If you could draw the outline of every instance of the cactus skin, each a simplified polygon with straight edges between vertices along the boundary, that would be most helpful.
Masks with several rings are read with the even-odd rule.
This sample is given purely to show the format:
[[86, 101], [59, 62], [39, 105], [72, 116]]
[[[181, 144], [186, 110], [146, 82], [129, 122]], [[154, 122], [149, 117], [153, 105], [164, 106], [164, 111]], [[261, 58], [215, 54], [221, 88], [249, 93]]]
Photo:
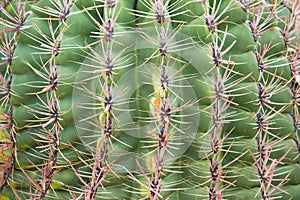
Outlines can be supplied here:
[[296, 22], [300, 2], [296, 1], [290, 10], [283, 1], [241, 0], [204, 1], [176, 0], [46, 0], [32, 1], [14, 0], [0, 5], [0, 71], [1, 89], [0, 96], [1, 106], [0, 199], [211, 199], [299, 199], [300, 169], [299, 107], [298, 103], [300, 81], [298, 72], [300, 50]]

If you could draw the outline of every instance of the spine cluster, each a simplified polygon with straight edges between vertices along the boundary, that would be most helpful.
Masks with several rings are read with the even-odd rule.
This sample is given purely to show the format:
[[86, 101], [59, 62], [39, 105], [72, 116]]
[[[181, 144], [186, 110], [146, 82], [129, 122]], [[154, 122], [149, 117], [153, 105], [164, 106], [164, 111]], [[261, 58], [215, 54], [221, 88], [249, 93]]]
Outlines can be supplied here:
[[[288, 180], [289, 175], [285, 173], [284, 177], [275, 187], [274, 182], [277, 175], [276, 168], [278, 168], [283, 160], [288, 154], [290, 150], [287, 150], [280, 158], [275, 158], [271, 155], [276, 145], [277, 145], [289, 136], [279, 139], [274, 132], [277, 121], [272, 120], [277, 117], [279, 112], [285, 112], [285, 110], [290, 104], [281, 104], [276, 102], [277, 99], [271, 98], [286, 90], [287, 86], [281, 83], [282, 78], [276, 74], [276, 70], [274, 73], [270, 71], [272, 64], [272, 59], [283, 59], [277, 55], [272, 55], [272, 48], [275, 48], [276, 44], [272, 44], [272, 39], [266, 44], [262, 36], [272, 31], [274, 17], [278, 17], [275, 12], [275, 4], [269, 4], [260, 2], [258, 9], [255, 11], [250, 9], [252, 20], [248, 22], [254, 40], [257, 44], [257, 49], [253, 51], [256, 58], [259, 74], [259, 79], [257, 80], [258, 100], [258, 110], [256, 113], [257, 135], [256, 133], [257, 153], [250, 152], [251, 156], [254, 160], [260, 184], [259, 191], [261, 194], [262, 199], [266, 200], [275, 198], [277, 192]], [[284, 31], [281, 32], [287, 48], [289, 41]], [[264, 12], [268, 9], [268, 13]], [[285, 67], [283, 65], [278, 67]]]
[[36, 66], [31, 63], [27, 63], [28, 67], [32, 69], [34, 73], [43, 80], [42, 85], [37, 87], [42, 89], [35, 94], [41, 106], [37, 109], [26, 106], [29, 112], [33, 113], [37, 117], [34, 124], [27, 127], [35, 130], [38, 136], [38, 140], [44, 146], [40, 146], [45, 149], [47, 153], [47, 158], [41, 166], [35, 166], [41, 172], [41, 181], [39, 182], [30, 178], [29, 179], [34, 187], [31, 196], [38, 199], [45, 199], [53, 181], [55, 175], [58, 171], [58, 156], [60, 149], [60, 134], [63, 129], [60, 123], [61, 119], [60, 112], [60, 98], [57, 94], [57, 91], [59, 83], [59, 68], [56, 62], [57, 57], [62, 49], [60, 49], [63, 36], [65, 30], [64, 25], [73, 3], [67, 0], [62, 2], [58, 1], [54, 2], [55, 8], [46, 7], [38, 11], [40, 11], [48, 14], [51, 16], [47, 19], [50, 32], [50, 37], [40, 29], [36, 28], [41, 37], [37, 38], [28, 36], [34, 41], [41, 45], [36, 49], [42, 51], [50, 58], [45, 62], [39, 63], [40, 68], [44, 70], [38, 71]]
[[218, 26], [226, 21], [227, 17], [222, 18], [222, 15], [217, 15], [220, 3], [215, 2], [213, 5], [213, 9], [210, 9], [207, 1], [202, 5], [205, 9], [205, 19], [206, 25], [210, 33], [211, 41], [210, 46], [212, 50], [212, 62], [213, 66], [209, 73], [212, 74], [212, 92], [211, 101], [212, 125], [208, 132], [210, 140], [210, 147], [211, 151], [206, 153], [206, 156], [208, 160], [210, 173], [209, 184], [208, 199], [213, 200], [222, 199], [224, 191], [228, 186], [223, 186], [224, 179], [226, 172], [225, 167], [231, 164], [221, 165], [223, 157], [224, 146], [226, 143], [225, 139], [229, 136], [230, 132], [226, 134], [223, 127], [226, 122], [227, 115], [227, 111], [231, 103], [227, 90], [236, 85], [239, 81], [230, 85], [227, 82], [231, 75], [229, 67], [230, 61], [224, 58], [224, 56], [230, 48], [224, 50], [223, 45], [226, 38], [226, 34], [222, 37], [218, 28]]
[[264, 200], [279, 199], [297, 199], [299, 195], [299, 167], [300, 145], [299, 131], [300, 57], [299, 34], [296, 26], [299, 15], [299, 0], [295, 1], [289, 9], [283, 0], [224, 0], [220, 1], [204, 0], [42, 0], [35, 1], [5, 0], [0, 6], [0, 199], [148, 199], [152, 200], [167, 199], [206, 199], [210, 200], [260, 198]]
[[14, 54], [14, 52], [18, 44], [16, 39], [26, 19], [31, 13], [25, 11], [26, 3], [16, 2], [16, 8], [15, 13], [10, 13], [5, 10], [5, 8], [9, 3], [9, 1], [4, 1], [2, 6], [0, 4], [0, 10], [8, 19], [0, 19], [0, 23], [4, 29], [0, 31], [0, 42], [1, 40], [0, 49], [0, 55], [3, 56], [2, 61], [0, 64], [1, 69], [0, 80], [0, 91], [1, 89], [0, 96], [1, 108], [5, 110], [1, 114], [1, 124], [0, 129], [5, 134], [1, 136], [1, 165], [2, 174], [0, 177], [0, 193], [4, 187], [7, 183], [13, 171], [15, 166], [17, 153], [16, 138], [17, 130], [13, 115], [14, 106], [9, 103], [11, 95], [15, 95], [11, 89], [11, 85], [13, 80], [13, 75], [10, 68], [11, 67]]
[[157, 112], [158, 122], [157, 128], [158, 132], [158, 146], [157, 153], [155, 161], [155, 165], [153, 174], [149, 184], [150, 194], [150, 199], [155, 200], [159, 198], [159, 194], [161, 190], [162, 182], [161, 176], [164, 166], [164, 156], [166, 152], [169, 138], [170, 128], [171, 107], [170, 102], [170, 96], [171, 94], [169, 86], [169, 64], [170, 54], [168, 48], [167, 38], [167, 34], [165, 29], [166, 17], [168, 2], [165, 4], [160, 0], [151, 3], [155, 12], [155, 21], [158, 25], [158, 46], [160, 62], [159, 64], [160, 74], [160, 79], [161, 87], [157, 93], [157, 97], [153, 103], [154, 109]]

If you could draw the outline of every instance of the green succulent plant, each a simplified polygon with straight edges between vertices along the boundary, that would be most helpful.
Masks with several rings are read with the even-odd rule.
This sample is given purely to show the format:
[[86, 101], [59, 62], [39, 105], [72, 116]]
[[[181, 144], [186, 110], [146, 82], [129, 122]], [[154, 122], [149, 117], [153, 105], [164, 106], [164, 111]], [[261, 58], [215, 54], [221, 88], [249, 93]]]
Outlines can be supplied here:
[[0, 199], [171, 199], [207, 199], [211, 200], [230, 199], [261, 199], [265, 200], [282, 199], [300, 199], [300, 145], [299, 141], [300, 47], [296, 21], [299, 14], [300, 1], [296, 1], [288, 8], [283, 0], [72, 0], [13, 0], [0, 3], [0, 99], [1, 105]]

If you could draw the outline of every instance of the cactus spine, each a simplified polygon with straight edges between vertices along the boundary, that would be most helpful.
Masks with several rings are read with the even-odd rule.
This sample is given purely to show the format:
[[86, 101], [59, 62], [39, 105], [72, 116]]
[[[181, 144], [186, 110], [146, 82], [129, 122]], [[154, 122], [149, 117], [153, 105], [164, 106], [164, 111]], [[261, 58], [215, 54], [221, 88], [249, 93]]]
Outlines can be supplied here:
[[299, 14], [299, 0], [288, 8], [285, 1], [260, 0], [99, 0], [13, 0], [0, 3], [0, 86], [1, 114], [0, 199], [211, 199], [300, 199], [298, 188], [300, 183], [299, 148], [299, 35], [296, 22]]

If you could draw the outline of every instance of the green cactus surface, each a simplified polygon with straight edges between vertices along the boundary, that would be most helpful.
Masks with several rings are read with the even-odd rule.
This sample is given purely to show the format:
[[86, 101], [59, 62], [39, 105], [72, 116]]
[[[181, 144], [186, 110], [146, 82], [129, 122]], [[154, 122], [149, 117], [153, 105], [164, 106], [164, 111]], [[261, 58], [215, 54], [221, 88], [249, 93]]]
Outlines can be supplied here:
[[300, 42], [298, 18], [300, 14], [300, 0], [295, 0], [291, 5], [283, 0], [10, 0], [0, 2], [0, 200], [29, 199], [77, 199], [92, 200], [96, 199], [205, 200], [252, 200], [256, 199], [271, 200], [277, 199], [300, 200]]

